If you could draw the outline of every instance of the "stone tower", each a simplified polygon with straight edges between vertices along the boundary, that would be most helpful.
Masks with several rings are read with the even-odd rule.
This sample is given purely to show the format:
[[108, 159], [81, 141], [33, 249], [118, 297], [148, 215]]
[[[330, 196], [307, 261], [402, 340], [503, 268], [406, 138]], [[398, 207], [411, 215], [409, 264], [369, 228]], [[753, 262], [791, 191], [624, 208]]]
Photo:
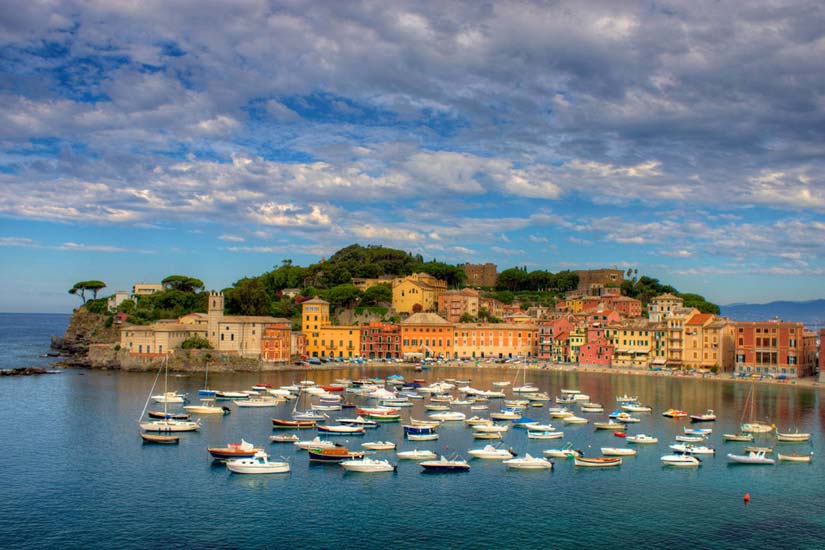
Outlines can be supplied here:
[[210, 291], [208, 301], [208, 308], [207, 315], [208, 329], [207, 338], [214, 349], [219, 349], [219, 326], [224, 314], [224, 296], [222, 292]]

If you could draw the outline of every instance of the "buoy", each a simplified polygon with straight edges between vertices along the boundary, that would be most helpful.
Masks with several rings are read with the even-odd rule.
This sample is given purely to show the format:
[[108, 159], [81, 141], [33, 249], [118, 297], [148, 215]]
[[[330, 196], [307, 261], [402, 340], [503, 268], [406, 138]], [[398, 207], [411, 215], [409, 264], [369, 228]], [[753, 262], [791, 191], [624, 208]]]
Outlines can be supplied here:
[[743, 499], [746, 504], [749, 503], [750, 499], [750, 494], [746, 492], [743, 498]]

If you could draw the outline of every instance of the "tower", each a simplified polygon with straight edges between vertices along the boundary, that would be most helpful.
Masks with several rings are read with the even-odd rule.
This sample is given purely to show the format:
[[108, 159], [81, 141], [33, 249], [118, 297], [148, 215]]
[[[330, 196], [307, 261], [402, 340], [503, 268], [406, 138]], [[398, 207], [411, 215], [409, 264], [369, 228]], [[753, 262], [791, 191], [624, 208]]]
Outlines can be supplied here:
[[207, 338], [214, 349], [219, 349], [219, 326], [224, 314], [224, 296], [222, 292], [210, 291], [208, 299], [207, 320], [208, 331]]

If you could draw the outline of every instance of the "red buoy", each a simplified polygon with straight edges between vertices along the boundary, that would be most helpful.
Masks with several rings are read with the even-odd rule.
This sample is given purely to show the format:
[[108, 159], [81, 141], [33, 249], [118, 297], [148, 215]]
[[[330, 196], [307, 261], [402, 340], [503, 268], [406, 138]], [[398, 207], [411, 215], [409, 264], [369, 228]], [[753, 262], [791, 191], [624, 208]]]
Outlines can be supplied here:
[[743, 498], [743, 499], [746, 504], [749, 503], [750, 499], [750, 494], [746, 492]]

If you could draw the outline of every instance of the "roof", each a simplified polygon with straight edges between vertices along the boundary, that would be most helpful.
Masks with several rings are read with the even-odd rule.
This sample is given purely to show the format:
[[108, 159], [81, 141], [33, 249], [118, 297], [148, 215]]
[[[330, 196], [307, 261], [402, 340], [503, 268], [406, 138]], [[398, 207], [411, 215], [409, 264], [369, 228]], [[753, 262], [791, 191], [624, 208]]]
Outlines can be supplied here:
[[319, 298], [320, 297], [316, 296], [314, 298], [302, 302], [301, 305], [306, 304], [324, 304], [329, 305], [329, 302]]
[[661, 295], [660, 295], [653, 298], [654, 302], [656, 300], [678, 300], [683, 301], [683, 299], [670, 293], [666, 293]]
[[451, 325], [453, 324], [434, 313], [428, 312], [420, 312], [412, 315], [400, 323], [402, 325]]
[[121, 330], [133, 331], [158, 332], [196, 332], [206, 334], [207, 330], [203, 325], [172, 323], [156, 323], [148, 325], [136, 325], [128, 324], [123, 326]]
[[291, 325], [291, 320], [284, 318], [280, 318], [268, 316], [254, 316], [232, 315], [226, 315], [219, 319], [219, 323], [259, 323], [263, 324], [276, 323], [287, 323]]
[[707, 314], [699, 313], [692, 316], [686, 323], [686, 325], [695, 326], [703, 326], [707, 322], [713, 318], [713, 314]]
[[623, 302], [628, 302], [632, 301], [635, 302], [640, 302], [637, 299], [625, 296], [619, 296], [612, 300], [614, 302], [622, 301]]
[[502, 329], [527, 331], [538, 330], [538, 326], [533, 324], [525, 323], [459, 323], [454, 325], [456, 330], [469, 329], [498, 330]]

